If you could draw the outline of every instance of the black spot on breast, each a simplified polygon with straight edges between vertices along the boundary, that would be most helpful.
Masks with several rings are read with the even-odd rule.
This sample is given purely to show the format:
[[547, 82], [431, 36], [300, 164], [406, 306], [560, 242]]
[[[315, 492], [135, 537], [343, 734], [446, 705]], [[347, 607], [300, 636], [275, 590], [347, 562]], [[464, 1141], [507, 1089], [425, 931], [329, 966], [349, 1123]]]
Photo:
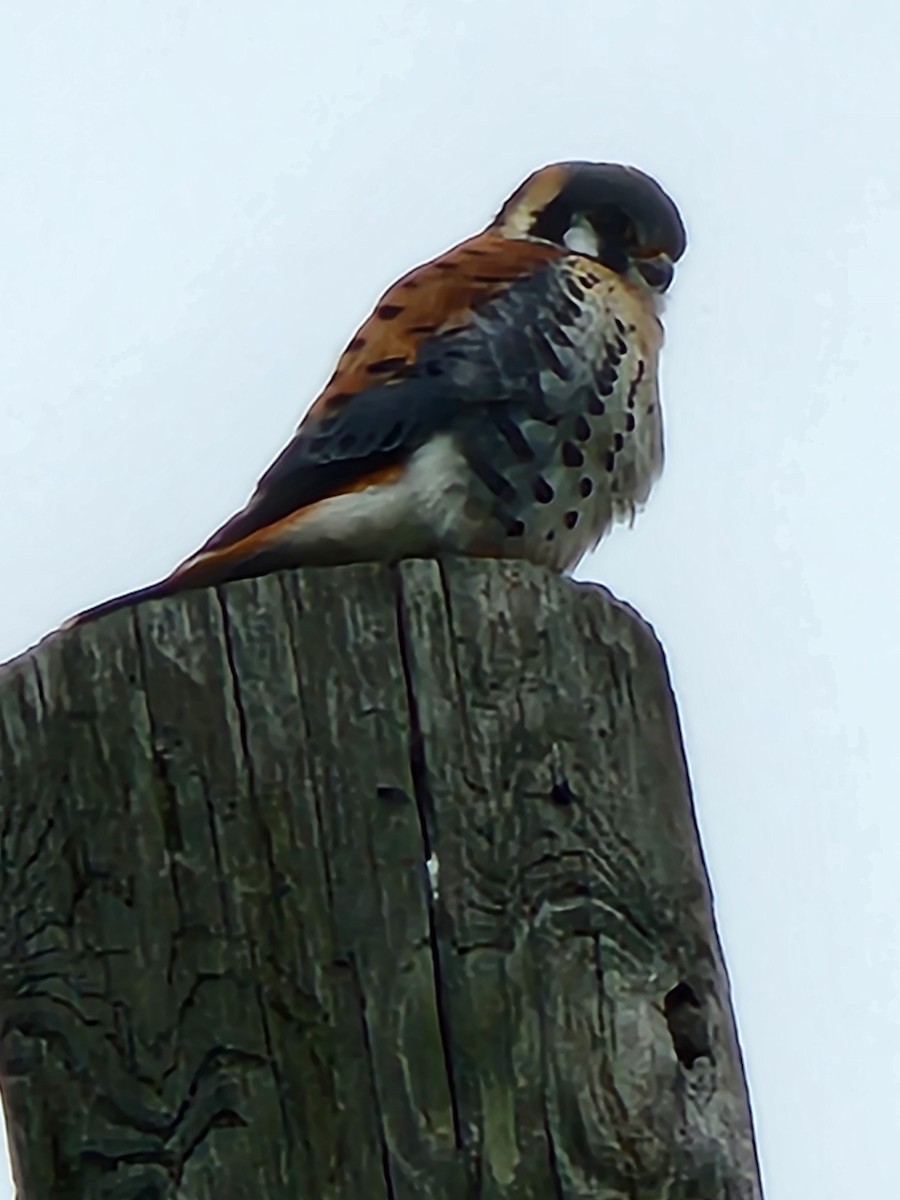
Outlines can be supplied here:
[[617, 330], [620, 335], [626, 333], [626, 327], [624, 323], [617, 317], [614, 318], [614, 323]]
[[559, 326], [555, 326], [552, 330], [550, 334], [552, 341], [561, 347], [568, 348], [573, 348], [575, 344], [573, 340], [563, 328]]
[[542, 390], [539, 375], [535, 373], [528, 372], [524, 381], [528, 389], [527, 404], [527, 412], [529, 416], [549, 426], [554, 427], [559, 424], [560, 416], [552, 411], [547, 402]]
[[582, 497], [587, 497], [592, 493], [594, 485], [592, 478], [586, 476], [581, 479], [579, 485], [579, 490]]
[[614, 449], [617, 452], [622, 450], [624, 446], [624, 435], [619, 432], [615, 433], [613, 441]]
[[[593, 415], [601, 415], [605, 414], [606, 408], [604, 401], [597, 395], [593, 393], [588, 396], [587, 405], [588, 412]], [[604, 394], [610, 394], [608, 392]]]
[[564, 518], [564, 522], [567, 528], [571, 530], [576, 526], [579, 518], [579, 513], [573, 509], [565, 513]]
[[534, 451], [519, 424], [507, 413], [500, 410], [495, 415], [495, 425], [518, 459], [524, 462], [532, 461], [534, 457]]
[[635, 417], [633, 412], [627, 412], [625, 416], [625, 427], [628, 432], [635, 430]]
[[572, 380], [574, 373], [571, 364], [567, 364], [560, 356], [549, 336], [542, 329], [533, 329], [532, 334], [535, 344], [542, 354], [543, 361], [547, 363], [558, 377], [565, 381]]
[[560, 321], [569, 324], [574, 323], [581, 315], [581, 307], [565, 295], [562, 295], [559, 300], [556, 306], [556, 311]]
[[635, 407], [636, 395], [639, 386], [644, 376], [645, 368], [645, 361], [641, 359], [638, 363], [635, 375], [629, 387], [626, 403], [627, 407], [631, 408]]
[[581, 441], [588, 441], [591, 436], [591, 429], [590, 424], [582, 414], [578, 414], [574, 423], [574, 433], [576, 438]]
[[512, 502], [518, 499], [515, 489], [506, 478], [489, 463], [480, 457], [470, 452], [468, 456], [469, 465], [474, 473], [488, 489], [492, 494], [507, 502]]
[[604, 379], [597, 378], [596, 384], [598, 392], [603, 396], [608, 396], [612, 394], [614, 390], [615, 384], [614, 380]]
[[392, 320], [399, 316], [404, 310], [403, 306], [388, 304], [380, 305], [376, 310], [376, 315], [380, 318], [386, 320]]
[[562, 456], [564, 464], [568, 467], [580, 467], [584, 462], [584, 455], [580, 449], [573, 443], [568, 441], [563, 443], [562, 450]]
[[567, 289], [570, 296], [579, 302], [584, 300], [585, 296], [585, 292], [577, 283], [570, 279], [567, 284]]
[[534, 495], [537, 501], [544, 504], [552, 502], [555, 495], [554, 491], [550, 484], [542, 476], [538, 476], [535, 480], [533, 486]]
[[555, 530], [549, 529], [545, 535], [545, 540], [548, 542], [552, 542], [555, 538]]
[[605, 460], [605, 466], [607, 471], [612, 472], [615, 468], [615, 455], [613, 451], [609, 451], [606, 455]]
[[607, 386], [611, 388], [615, 385], [618, 375], [617, 371], [614, 365], [607, 361], [603, 363], [599, 369], [595, 372], [595, 380], [598, 385]]
[[619, 354], [624, 356], [627, 352], [628, 348], [627, 344], [621, 336], [616, 338], [615, 345], [616, 349]]
[[509, 522], [506, 528], [507, 535], [510, 537], [520, 537], [524, 534], [525, 530], [524, 522], [519, 519], [516, 519]]

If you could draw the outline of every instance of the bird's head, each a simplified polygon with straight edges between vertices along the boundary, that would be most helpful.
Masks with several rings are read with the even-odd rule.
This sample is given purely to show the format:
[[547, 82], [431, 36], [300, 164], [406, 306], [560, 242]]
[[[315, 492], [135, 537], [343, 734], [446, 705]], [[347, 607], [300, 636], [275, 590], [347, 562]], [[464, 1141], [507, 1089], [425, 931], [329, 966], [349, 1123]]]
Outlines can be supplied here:
[[570, 162], [547, 165], [534, 173], [507, 199], [491, 226], [507, 237], [548, 241], [601, 262], [604, 266], [661, 294], [671, 283], [674, 266], [686, 249], [686, 231], [675, 203], [651, 177], [633, 167], [610, 163]]

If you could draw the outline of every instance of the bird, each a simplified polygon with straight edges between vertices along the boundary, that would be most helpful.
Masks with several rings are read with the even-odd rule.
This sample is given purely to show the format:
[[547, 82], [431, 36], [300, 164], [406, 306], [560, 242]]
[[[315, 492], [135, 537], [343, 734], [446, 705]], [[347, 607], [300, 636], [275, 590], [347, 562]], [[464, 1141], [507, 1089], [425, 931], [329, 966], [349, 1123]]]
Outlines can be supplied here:
[[76, 624], [145, 600], [300, 566], [455, 556], [525, 560], [559, 573], [570, 572], [617, 520], [631, 520], [646, 501], [664, 461], [658, 378], [663, 300], [687, 244], [685, 227], [676, 204], [654, 179], [635, 167], [609, 162], [567, 161], [541, 166], [514, 190], [485, 229], [404, 275], [386, 291], [341, 354], [330, 379], [240, 511], [163, 580], [93, 607], [72, 620]]

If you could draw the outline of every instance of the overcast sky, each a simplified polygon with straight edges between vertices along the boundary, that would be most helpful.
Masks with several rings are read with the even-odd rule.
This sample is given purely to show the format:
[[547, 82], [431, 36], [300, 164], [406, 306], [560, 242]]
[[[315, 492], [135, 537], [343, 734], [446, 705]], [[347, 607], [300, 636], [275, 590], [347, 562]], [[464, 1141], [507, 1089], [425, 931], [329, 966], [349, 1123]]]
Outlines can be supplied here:
[[242, 502], [330, 371], [337, 353], [381, 290], [401, 272], [479, 228], [524, 175], [544, 162], [569, 157], [630, 161], [655, 175], [680, 203], [691, 244], [670, 296], [663, 381], [668, 471], [634, 530], [617, 533], [582, 569], [640, 607], [664, 640], [676, 685], [752, 1091], [768, 1200], [895, 1200], [900, 1193], [900, 855], [897, 710], [900, 402], [895, 377], [900, 269], [900, 155], [897, 146], [900, 9], [885, 2], [602, 0], [336, 0], [332, 4], [230, 0], [8, 0], [0, 17], [0, 279], [0, 554], [0, 658], [11, 657], [86, 604], [161, 576]]

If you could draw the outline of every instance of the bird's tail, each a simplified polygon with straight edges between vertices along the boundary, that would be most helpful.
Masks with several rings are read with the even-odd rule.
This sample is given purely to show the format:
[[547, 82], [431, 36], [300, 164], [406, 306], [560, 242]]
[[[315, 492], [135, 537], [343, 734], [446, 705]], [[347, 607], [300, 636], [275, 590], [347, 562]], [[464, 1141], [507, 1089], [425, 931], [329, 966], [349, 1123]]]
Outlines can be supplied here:
[[65, 630], [80, 626], [119, 610], [137, 605], [144, 601], [173, 595], [190, 587], [174, 575], [161, 581], [110, 599], [83, 611], [65, 621], [62, 627]]
[[189, 557], [168, 576], [158, 582], [103, 602], [76, 615], [64, 623], [63, 630], [77, 627], [121, 609], [131, 607], [148, 600], [166, 597], [277, 570], [292, 564], [278, 555], [259, 553], [243, 555], [234, 551], [240, 547], [227, 546], [221, 549], [210, 551], [202, 549]]

